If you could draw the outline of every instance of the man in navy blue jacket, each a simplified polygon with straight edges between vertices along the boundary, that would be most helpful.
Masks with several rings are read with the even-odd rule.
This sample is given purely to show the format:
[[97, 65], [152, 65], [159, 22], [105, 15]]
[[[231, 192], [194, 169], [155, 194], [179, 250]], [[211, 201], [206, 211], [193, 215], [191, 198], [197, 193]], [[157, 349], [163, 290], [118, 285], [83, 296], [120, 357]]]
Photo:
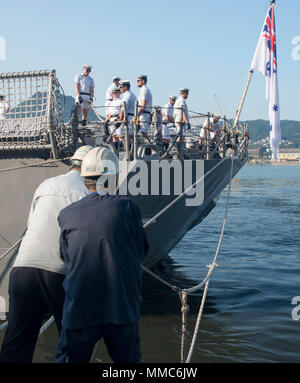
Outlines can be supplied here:
[[[103, 338], [113, 361], [117, 363], [136, 363], [140, 361], [140, 340], [138, 332], [138, 323], [140, 315], [141, 272], [141, 264], [148, 250], [148, 245], [142, 224], [140, 209], [134, 201], [126, 197], [106, 194], [99, 194], [96, 190], [96, 183], [100, 177], [110, 172], [107, 159], [114, 161], [114, 154], [107, 149], [101, 148], [95, 148], [86, 156], [86, 160], [82, 165], [82, 173], [86, 185], [90, 191], [90, 195], [62, 210], [58, 218], [61, 229], [60, 245], [61, 255], [67, 266], [67, 272], [64, 284], [64, 289], [66, 295], [62, 323], [62, 331], [57, 347], [55, 358], [55, 362], [87, 363], [90, 359], [94, 346], [99, 339]], [[92, 168], [96, 162], [96, 169]]]

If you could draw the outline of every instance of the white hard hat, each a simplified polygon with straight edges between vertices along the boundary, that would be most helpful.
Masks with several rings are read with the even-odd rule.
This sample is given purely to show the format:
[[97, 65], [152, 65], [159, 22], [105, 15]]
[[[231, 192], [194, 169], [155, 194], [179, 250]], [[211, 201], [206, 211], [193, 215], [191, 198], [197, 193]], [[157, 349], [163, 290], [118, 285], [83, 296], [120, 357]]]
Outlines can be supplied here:
[[92, 66], [88, 64], [84, 64], [83, 68], [92, 69]]
[[86, 154], [92, 149], [93, 149], [93, 146], [89, 145], [84, 145], [77, 149], [73, 156], [69, 159], [73, 162], [74, 161], [82, 161]]
[[84, 158], [82, 162], [81, 171], [81, 176], [86, 177], [91, 177], [105, 175], [116, 175], [119, 171], [119, 160], [117, 156], [113, 152], [107, 148], [103, 147], [96, 147], [91, 150], [88, 153]]

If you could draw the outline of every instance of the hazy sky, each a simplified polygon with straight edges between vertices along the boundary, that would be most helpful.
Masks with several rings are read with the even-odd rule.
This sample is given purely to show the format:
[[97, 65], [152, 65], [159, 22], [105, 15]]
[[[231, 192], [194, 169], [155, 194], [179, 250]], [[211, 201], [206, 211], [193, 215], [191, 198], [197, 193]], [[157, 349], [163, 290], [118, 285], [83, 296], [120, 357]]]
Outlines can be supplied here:
[[[12, 0], [1, 4], [1, 24], [0, 35], [6, 39], [6, 61], [0, 61], [0, 72], [5, 72], [48, 69], [55, 69], [66, 94], [74, 95], [73, 82], [75, 74], [80, 73], [84, 63], [93, 64], [92, 76], [95, 81], [96, 105], [103, 105], [105, 92], [114, 74], [131, 81], [136, 92], [136, 74], [147, 74], [155, 105], [166, 104], [169, 94], [177, 94], [180, 87], [190, 87], [189, 109], [201, 112], [219, 111], [214, 95], [218, 97], [225, 114], [231, 118], [239, 103], [268, 6], [268, 0], [184, 0], [154, 0], [150, 1], [122, 0], [92, 0], [88, 1], [68, 0], [39, 1], [35, 0], [19, 1]], [[300, 120], [299, 95], [300, 60], [292, 59], [292, 39], [300, 34], [300, 0], [277, 0], [276, 10], [281, 118]], [[246, 119], [268, 118], [268, 105], [265, 99], [265, 80], [261, 73], [255, 73], [241, 118]], [[298, 40], [300, 55], [300, 36]]]

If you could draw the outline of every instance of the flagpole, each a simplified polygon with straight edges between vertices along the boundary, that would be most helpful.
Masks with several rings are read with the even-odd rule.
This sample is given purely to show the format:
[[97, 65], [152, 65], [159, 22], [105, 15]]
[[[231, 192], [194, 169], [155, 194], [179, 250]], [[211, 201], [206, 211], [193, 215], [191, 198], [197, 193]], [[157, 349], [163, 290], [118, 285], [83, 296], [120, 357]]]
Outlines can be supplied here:
[[233, 129], [236, 129], [239, 119], [241, 113], [246, 97], [249, 87], [253, 74], [254, 71], [251, 69], [248, 76], [245, 87], [243, 93], [240, 103], [239, 107], [236, 112], [235, 121], [234, 119]]
[[[249, 72], [249, 74], [246, 83], [239, 106], [236, 112], [235, 118], [233, 126], [233, 129], [236, 129], [243, 106], [246, 98], [249, 87], [253, 74], [254, 70], [251, 68]], [[276, 0], [272, 0], [270, 1], [270, 5], [271, 7], [274, 3], [275, 5]]]

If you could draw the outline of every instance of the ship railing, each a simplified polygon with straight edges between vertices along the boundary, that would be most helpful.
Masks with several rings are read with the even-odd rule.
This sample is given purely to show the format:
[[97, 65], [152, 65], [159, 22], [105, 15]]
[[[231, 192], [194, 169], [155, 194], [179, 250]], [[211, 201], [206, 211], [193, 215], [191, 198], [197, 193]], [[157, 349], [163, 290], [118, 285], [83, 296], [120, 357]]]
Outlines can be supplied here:
[[57, 158], [68, 150], [73, 151], [77, 137], [76, 136], [76, 123], [63, 124], [63, 98], [60, 93], [61, 87], [57, 78], [55, 70], [43, 70], [37, 71], [10, 73], [4, 73], [0, 74], [0, 94], [5, 97], [4, 101], [8, 104], [9, 109], [4, 118], [0, 119], [0, 151], [12, 152], [10, 151], [46, 150], [50, 152], [53, 158]]
[[[215, 159], [234, 156], [236, 158], [248, 158], [248, 143], [249, 137], [247, 125], [239, 123], [234, 130], [233, 125], [233, 120], [226, 119], [226, 116], [218, 116], [221, 128], [216, 137], [212, 134], [211, 123], [214, 114], [208, 113], [200, 113], [189, 110], [190, 129], [187, 130], [183, 122], [181, 125], [182, 129], [178, 132], [174, 123], [168, 125], [170, 132], [171, 140], [169, 148], [167, 152], [161, 153], [162, 157], [166, 158], [176, 150], [176, 142], [180, 140], [180, 159], [191, 153], [204, 159]], [[126, 103], [123, 104], [124, 116], [123, 122], [124, 132], [123, 141], [125, 146], [126, 156], [129, 159], [136, 159], [139, 155], [139, 147], [150, 145], [162, 146], [162, 107], [156, 105], [152, 108], [150, 128], [147, 137], [143, 137], [139, 132], [139, 124], [140, 120], [137, 113], [139, 105], [136, 103], [134, 116], [129, 118], [126, 109]], [[102, 142], [111, 143], [115, 122], [105, 122], [105, 113], [109, 113], [109, 106], [92, 106], [98, 117], [98, 121], [93, 124], [93, 133], [96, 138], [96, 144], [101, 144]], [[128, 133], [130, 123], [134, 128], [133, 142], [131, 142]], [[84, 128], [79, 128], [81, 135], [88, 134], [89, 130]], [[104, 132], [110, 127], [110, 135]]]

